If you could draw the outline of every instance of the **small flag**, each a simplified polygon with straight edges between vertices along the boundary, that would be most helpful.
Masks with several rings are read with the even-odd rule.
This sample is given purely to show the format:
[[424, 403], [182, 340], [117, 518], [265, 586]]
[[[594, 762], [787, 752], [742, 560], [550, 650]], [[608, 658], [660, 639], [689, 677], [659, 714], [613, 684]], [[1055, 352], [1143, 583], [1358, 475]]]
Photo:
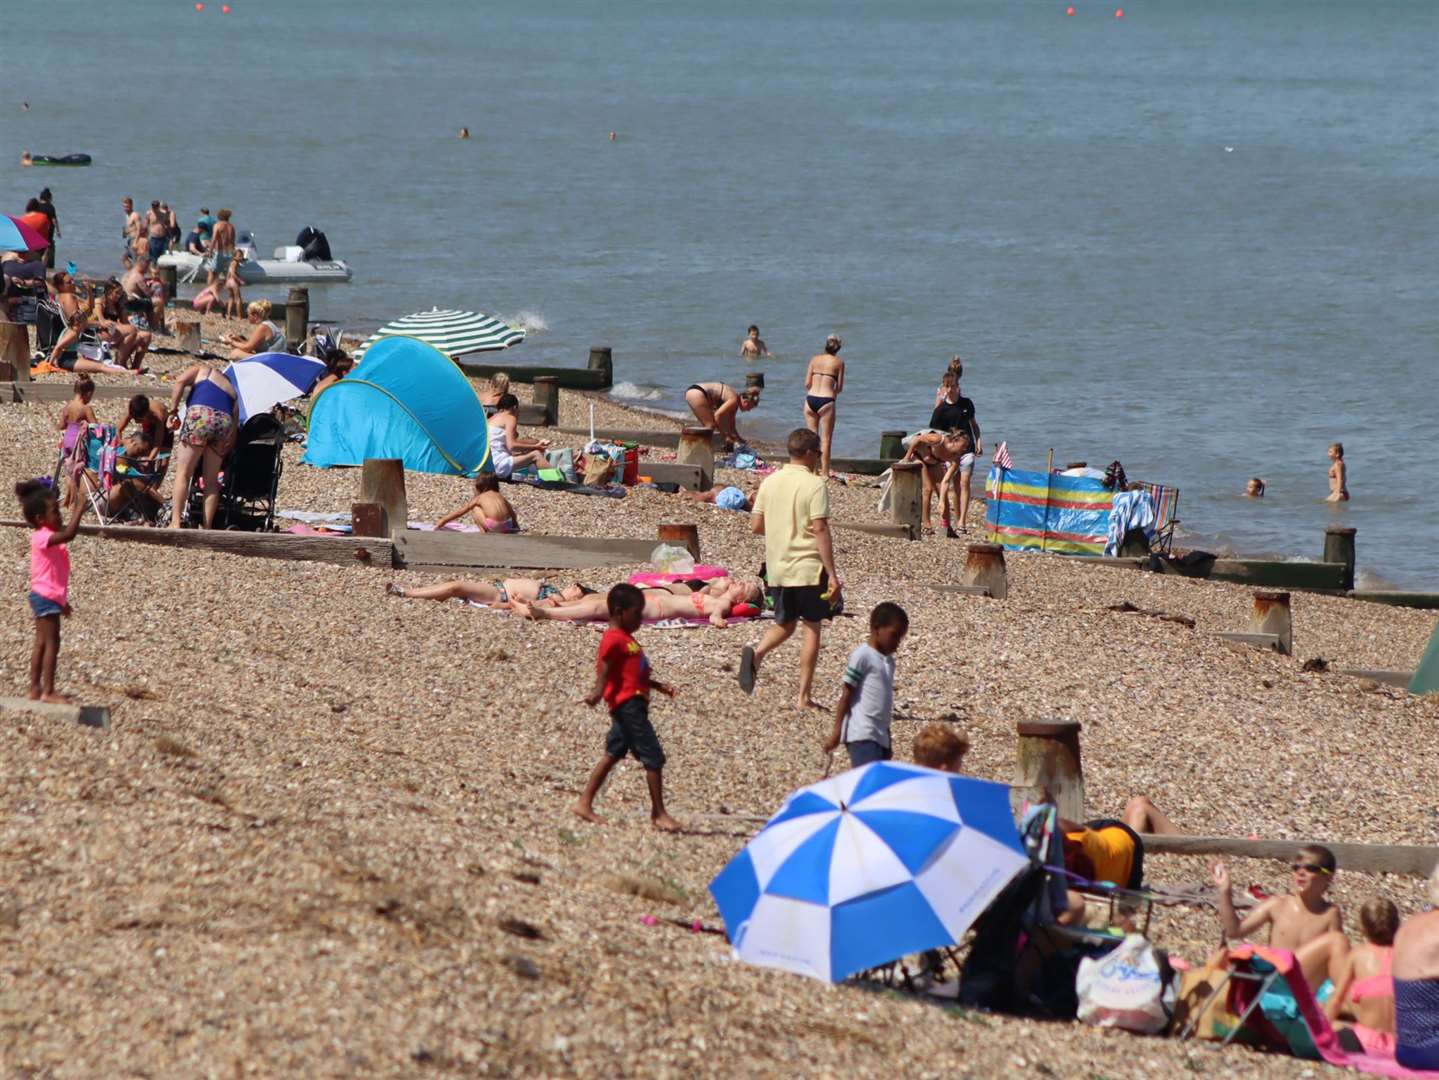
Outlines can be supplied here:
[[998, 445], [994, 453], [993, 460], [996, 466], [1002, 469], [1013, 469], [1013, 462], [1007, 447], [1007, 441], [1001, 441]]

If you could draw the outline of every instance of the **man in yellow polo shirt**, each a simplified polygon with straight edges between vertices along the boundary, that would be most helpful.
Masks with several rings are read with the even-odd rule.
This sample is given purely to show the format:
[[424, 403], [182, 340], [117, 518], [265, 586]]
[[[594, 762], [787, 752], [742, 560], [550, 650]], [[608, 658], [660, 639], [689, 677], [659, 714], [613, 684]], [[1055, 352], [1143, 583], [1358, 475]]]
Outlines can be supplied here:
[[816, 432], [797, 428], [788, 438], [789, 463], [763, 481], [753, 501], [752, 532], [766, 538], [766, 575], [776, 619], [757, 647], [743, 649], [739, 671], [740, 686], [752, 694], [760, 663], [767, 654], [792, 636], [797, 622], [803, 622], [799, 700], [800, 708], [821, 708], [812, 699], [812, 684], [820, 647], [821, 621], [830, 617], [842, 589], [835, 566], [828, 522], [829, 509], [826, 482], [813, 471], [820, 457], [820, 441]]

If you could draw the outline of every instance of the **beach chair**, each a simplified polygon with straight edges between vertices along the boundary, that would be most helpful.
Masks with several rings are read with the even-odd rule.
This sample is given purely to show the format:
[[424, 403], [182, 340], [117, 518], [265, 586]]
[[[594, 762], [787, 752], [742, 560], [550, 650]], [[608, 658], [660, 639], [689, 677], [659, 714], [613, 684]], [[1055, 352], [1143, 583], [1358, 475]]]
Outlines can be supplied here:
[[1178, 513], [1180, 490], [1175, 487], [1140, 481], [1141, 485], [1151, 496], [1154, 502], [1156, 520], [1154, 537], [1151, 543], [1151, 551], [1166, 554], [1171, 554], [1174, 530], [1180, 521]]
[[160, 486], [166, 473], [171, 456], [169, 452], [162, 452], [152, 457], [135, 457], [119, 452], [117, 447], [110, 470], [110, 490], [124, 492], [124, 498], [103, 523], [149, 523], [157, 521], [163, 505], [159, 495]]
[[[77, 490], [80, 497], [86, 498], [101, 524], [110, 524], [108, 511], [114, 461], [117, 454], [115, 425], [111, 424], [81, 424], [74, 438], [61, 470], [67, 477], [72, 490]], [[71, 435], [67, 428], [66, 439]]]
[[1124, 932], [1058, 925], [1057, 916], [1066, 909], [1067, 888], [1084, 888], [1110, 907], [1110, 924], [1120, 906], [1145, 910], [1143, 932], [1148, 932], [1154, 898], [1145, 892], [1086, 882], [1065, 871], [1056, 809], [1042, 804], [1027, 812], [1021, 832], [1032, 866], [1006, 888], [975, 924], [975, 932], [962, 971], [958, 1000], [961, 1005], [1047, 1018], [1074, 1019], [1078, 1008], [1076, 978], [1081, 959], [1104, 956], [1124, 941]]
[[[35, 326], [36, 330], [37, 356], [42, 359], [48, 357], [56, 343], [68, 328], [62, 311], [56, 302], [47, 298], [37, 302]], [[111, 362], [110, 345], [102, 341], [96, 328], [90, 325], [80, 335], [74, 345], [64, 351], [65, 356], [73, 354], [96, 361]]]

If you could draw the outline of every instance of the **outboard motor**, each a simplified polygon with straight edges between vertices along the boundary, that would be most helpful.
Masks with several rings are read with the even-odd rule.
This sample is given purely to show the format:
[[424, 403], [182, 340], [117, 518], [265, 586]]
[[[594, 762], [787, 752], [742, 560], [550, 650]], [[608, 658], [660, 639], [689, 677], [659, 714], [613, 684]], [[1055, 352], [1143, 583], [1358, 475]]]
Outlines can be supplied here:
[[302, 259], [307, 262], [326, 261], [332, 261], [333, 257], [325, 234], [312, 226], [306, 225], [297, 236], [295, 243], [303, 249]]

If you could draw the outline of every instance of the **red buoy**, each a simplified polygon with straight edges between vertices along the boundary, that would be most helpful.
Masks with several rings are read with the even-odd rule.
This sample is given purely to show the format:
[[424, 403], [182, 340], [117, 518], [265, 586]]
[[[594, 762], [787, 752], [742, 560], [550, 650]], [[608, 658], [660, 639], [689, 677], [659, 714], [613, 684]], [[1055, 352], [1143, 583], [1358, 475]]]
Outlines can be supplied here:
[[1074, 16], [1076, 13], [1076, 8], [1073, 6], [1069, 6], [1066, 10], [1065, 14], [1068, 16]]
[[195, 5], [195, 10], [198, 12], [203, 12], [205, 5], [201, 2], [197, 2]]
[[1114, 13], [1114, 17], [1118, 19], [1124, 17], [1124, 10], [1121, 8], [1117, 8]]

